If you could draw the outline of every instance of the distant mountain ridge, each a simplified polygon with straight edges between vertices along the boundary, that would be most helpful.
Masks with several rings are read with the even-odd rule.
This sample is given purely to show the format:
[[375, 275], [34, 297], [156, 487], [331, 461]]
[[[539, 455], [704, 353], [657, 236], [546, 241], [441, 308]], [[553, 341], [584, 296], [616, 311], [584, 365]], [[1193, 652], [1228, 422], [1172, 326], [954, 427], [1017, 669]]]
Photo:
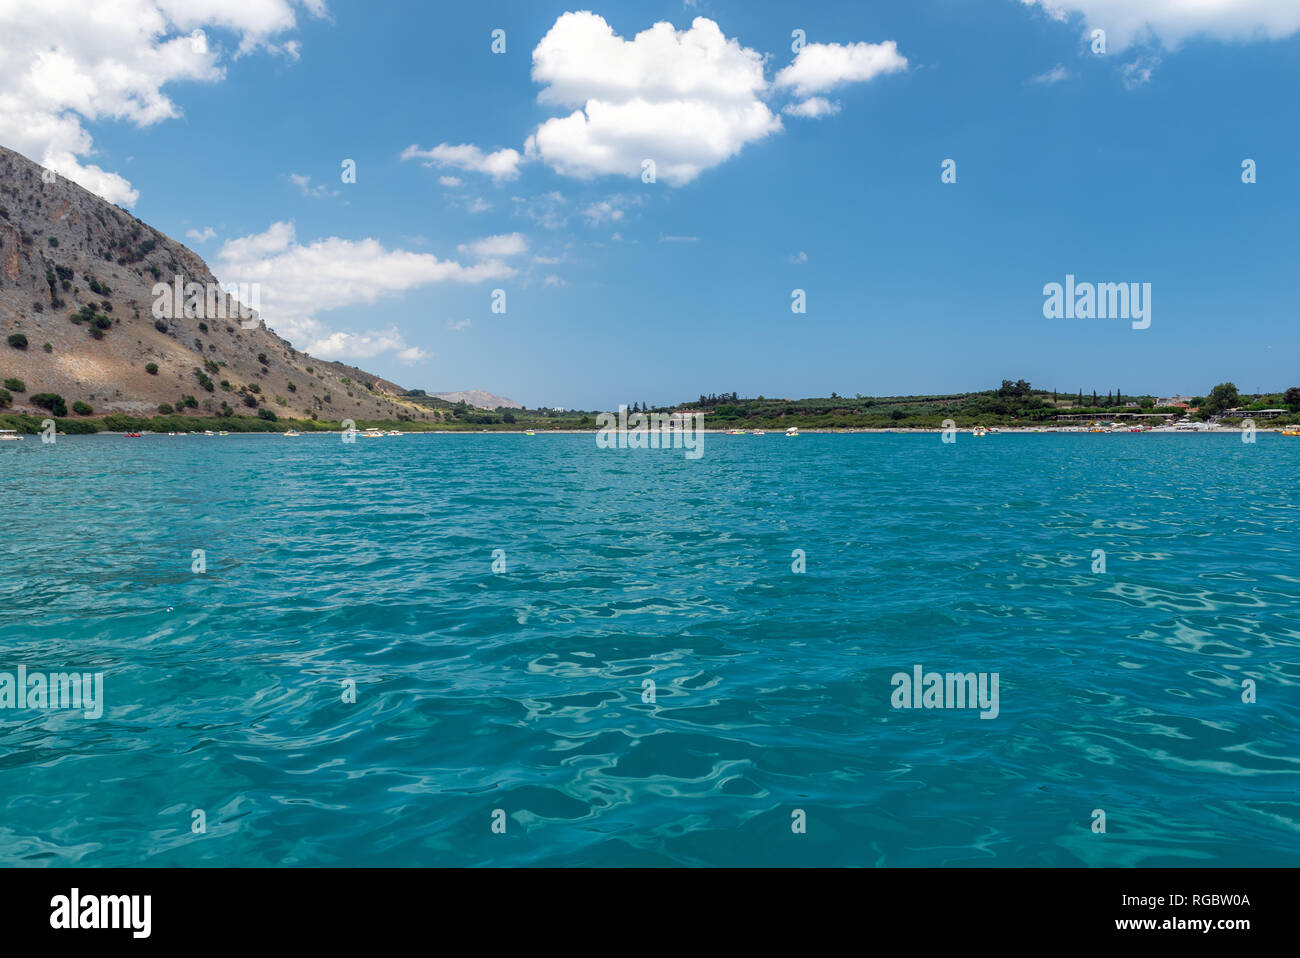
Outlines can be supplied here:
[[312, 358], [255, 320], [177, 316], [155, 318], [153, 289], [157, 283], [218, 283], [207, 264], [193, 251], [81, 187], [4, 147], [0, 147], [0, 381], [9, 385], [0, 395], [2, 411], [46, 415], [52, 393], [84, 416], [118, 412], [151, 416], [162, 406], [186, 405], [188, 413], [254, 415], [327, 420], [437, 420], [445, 415], [404, 399], [404, 387], [350, 365]]
[[462, 391], [429, 393], [428, 395], [454, 403], [463, 401], [472, 406], [489, 409], [505, 408], [512, 409], [523, 409], [523, 405], [515, 401], [480, 390], [464, 390]]

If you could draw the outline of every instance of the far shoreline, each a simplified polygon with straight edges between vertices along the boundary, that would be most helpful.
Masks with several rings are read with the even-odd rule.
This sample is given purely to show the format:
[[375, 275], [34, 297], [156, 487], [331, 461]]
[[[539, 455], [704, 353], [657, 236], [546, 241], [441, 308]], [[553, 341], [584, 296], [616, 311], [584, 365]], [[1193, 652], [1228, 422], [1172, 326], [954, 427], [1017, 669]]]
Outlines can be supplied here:
[[[1065, 428], [1000, 427], [983, 438], [1001, 435], [1196, 435], [1239, 434], [1248, 430], [1235, 426], [1220, 426], [1206, 429], [1181, 429], [1158, 427], [1145, 430]], [[426, 429], [401, 431], [399, 436], [385, 436], [381, 438], [399, 438], [424, 435], [504, 435], [508, 436], [575, 435], [598, 435], [601, 429], [543, 429], [533, 430], [511, 429]], [[801, 428], [796, 437], [811, 435], [877, 435], [942, 434], [948, 430], [928, 427], [884, 428], [861, 427], [857, 428]], [[140, 436], [175, 438], [182, 436], [197, 436], [201, 438], [228, 438], [232, 436], [260, 436], [286, 438], [284, 433], [276, 431], [230, 431], [224, 436], [206, 436], [203, 431], [167, 432], [141, 430]], [[740, 432], [722, 429], [689, 430], [685, 435], [738, 436], [752, 437], [757, 434], [753, 429]], [[61, 439], [76, 436], [106, 436], [123, 437], [135, 434], [119, 431], [99, 430], [95, 432], [59, 434]], [[292, 438], [343, 436], [342, 430], [307, 430]], [[1282, 427], [1256, 427], [1255, 433], [1282, 433]], [[786, 437], [784, 430], [758, 430], [760, 435]], [[955, 430], [956, 434], [972, 436], [972, 427], [960, 427]], [[675, 433], [659, 433], [670, 437]]]

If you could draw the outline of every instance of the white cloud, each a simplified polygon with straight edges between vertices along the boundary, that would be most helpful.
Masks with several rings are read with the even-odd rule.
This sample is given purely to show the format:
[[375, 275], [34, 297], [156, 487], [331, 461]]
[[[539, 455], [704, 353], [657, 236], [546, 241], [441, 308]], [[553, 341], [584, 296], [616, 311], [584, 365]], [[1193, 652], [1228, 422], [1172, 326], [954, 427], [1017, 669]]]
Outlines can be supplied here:
[[431, 357], [431, 354], [417, 347], [412, 346], [401, 350], [397, 353], [397, 359], [407, 365], [414, 365]]
[[[328, 332], [315, 318], [318, 313], [360, 303], [372, 304], [381, 298], [399, 295], [411, 289], [442, 282], [472, 283], [514, 275], [514, 270], [499, 259], [487, 259], [469, 266], [423, 253], [385, 249], [376, 239], [346, 240], [334, 236], [299, 245], [293, 223], [276, 222], [264, 233], [228, 240], [216, 256], [216, 271], [223, 282], [259, 282], [262, 317], [278, 332], [311, 353], [326, 357], [321, 345], [335, 356], [347, 349], [363, 350], [381, 339], [373, 336], [363, 342], [353, 334]], [[348, 354], [365, 358], [363, 351]]]
[[[682, 186], [741, 152], [743, 148], [783, 129], [782, 119], [765, 102], [776, 91], [791, 87], [802, 102], [783, 108], [790, 115], [813, 118], [834, 115], [841, 107], [813, 94], [907, 69], [908, 61], [898, 52], [896, 42], [806, 45], [769, 84], [762, 54], [725, 35], [714, 20], [696, 16], [689, 29], [680, 30], [662, 21], [626, 40], [595, 12], [562, 13], [533, 51], [532, 79], [542, 87], [537, 100], [571, 111], [544, 121], [525, 139], [523, 155], [507, 148], [488, 155], [475, 146], [442, 144], [430, 151], [411, 145], [401, 156], [470, 169], [494, 167], [493, 176], [513, 179], [523, 163], [539, 159], [561, 174], [587, 180], [604, 174], [641, 178], [652, 161], [656, 181]], [[595, 226], [608, 212], [595, 205], [581, 211]], [[563, 222], [553, 210], [548, 222]]]
[[446, 329], [453, 331], [461, 331], [471, 326], [472, 322], [468, 319], [453, 322], [449, 320], [446, 325]]
[[198, 243], [202, 243], [208, 240], [215, 238], [216, 234], [215, 230], [208, 225], [201, 230], [195, 229], [188, 230], [185, 235], [189, 239], [191, 239]]
[[414, 144], [406, 148], [399, 157], [403, 161], [419, 159], [427, 166], [446, 166], [489, 175], [495, 180], [513, 180], [519, 176], [519, 166], [524, 158], [519, 152], [513, 149], [502, 149], [492, 153], [485, 153], [476, 146], [468, 144], [454, 145], [443, 143], [426, 151]]
[[689, 30], [680, 31], [663, 21], [627, 40], [616, 34], [604, 18], [589, 12], [561, 14], [533, 52], [533, 80], [545, 86], [539, 95], [540, 102], [575, 107], [572, 113], [544, 121], [526, 143], [526, 153], [537, 156], [561, 173], [581, 178], [610, 174], [640, 177], [643, 159], [655, 161], [657, 178], [671, 185], [682, 185], [738, 153], [746, 145], [781, 129], [781, 122], [760, 98], [767, 88], [761, 54], [725, 37], [715, 22], [698, 16]]
[[591, 204], [579, 212], [587, 220], [589, 225], [594, 227], [605, 221], [618, 221], [624, 217], [624, 211], [615, 207], [608, 201], [601, 201]]
[[339, 331], [323, 333], [307, 342], [303, 351], [319, 358], [328, 360], [351, 359], [367, 359], [389, 352], [398, 352], [399, 357], [412, 354], [417, 358], [422, 358], [427, 354], [415, 347], [408, 347], [399, 331], [393, 327], [386, 331], [374, 331], [358, 334]]
[[790, 257], [790, 263], [798, 265], [806, 264], [808, 261], [808, 257], [805, 251], [801, 251]]
[[877, 76], [906, 70], [908, 60], [899, 53], [894, 40], [875, 44], [862, 42], [843, 45], [836, 43], [824, 44], [814, 43], [805, 45], [798, 53], [794, 61], [775, 76], [774, 87], [793, 87], [796, 96], [803, 97], [825, 92], [852, 83], [869, 81]]
[[699, 241], [699, 237], [682, 235], [665, 235], [661, 234], [659, 237], [659, 242], [664, 243], [693, 243]]
[[441, 176], [438, 181], [442, 186], [455, 188], [463, 186], [463, 182], [461, 178], [454, 176]]
[[812, 97], [795, 104], [788, 105], [781, 110], [784, 114], [808, 118], [818, 118], [838, 114], [841, 108], [838, 102], [833, 103], [822, 97]]
[[512, 201], [515, 205], [515, 215], [527, 218], [548, 230], [559, 230], [567, 224], [567, 217], [563, 214], [567, 202], [566, 198], [556, 190], [530, 198], [513, 197]]
[[458, 251], [464, 254], [468, 254], [480, 259], [485, 258], [500, 258], [523, 254], [528, 248], [527, 239], [523, 234], [515, 233], [487, 237], [468, 244], [463, 244], [458, 247]]
[[1051, 69], [1035, 76], [1030, 79], [1029, 83], [1036, 85], [1052, 85], [1062, 81], [1069, 77], [1069, 72], [1064, 66], [1059, 64]]
[[1161, 57], [1154, 55], [1140, 55], [1132, 61], [1123, 65], [1121, 71], [1124, 85], [1127, 89], [1132, 90], [1149, 82], [1154, 71], [1160, 65]]
[[564, 287], [568, 285], [567, 281], [556, 275], [552, 274], [548, 274], [544, 279], [543, 283], [544, 287]]
[[123, 119], [143, 128], [182, 115], [164, 88], [181, 81], [218, 82], [225, 76], [220, 50], [205, 30], [230, 31], [240, 39], [235, 57], [260, 49], [293, 55], [289, 44], [277, 46], [273, 39], [295, 27], [297, 8], [319, 17], [326, 13], [321, 0], [118, 0], [90, 4], [80, 0], [44, 0], [40, 3], [0, 0], [0, 141], [110, 201], [132, 207], [140, 194], [125, 177], [85, 161], [94, 154], [93, 139], [83, 124]]
[[1188, 39], [1199, 35], [1228, 42], [1286, 38], [1300, 31], [1300, 5], [1293, 0], [1020, 0], [1027, 5], [1038, 5], [1056, 19], [1064, 20], [1073, 15], [1081, 16], [1089, 28], [1100, 27], [1106, 30], [1108, 50], [1122, 50], [1133, 44], [1156, 41], [1173, 50]]
[[323, 197], [329, 194], [329, 189], [323, 184], [311, 187], [311, 176], [290, 173], [289, 176], [290, 181], [299, 188], [303, 196]]

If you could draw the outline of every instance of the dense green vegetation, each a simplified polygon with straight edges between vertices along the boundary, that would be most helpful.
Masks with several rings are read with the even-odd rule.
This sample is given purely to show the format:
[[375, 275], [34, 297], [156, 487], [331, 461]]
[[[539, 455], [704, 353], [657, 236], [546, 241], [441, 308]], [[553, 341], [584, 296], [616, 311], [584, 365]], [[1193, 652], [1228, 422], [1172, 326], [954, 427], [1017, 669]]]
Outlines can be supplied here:
[[[1058, 424], [1058, 417], [1108, 421], [1120, 416], [1155, 415], [1152, 423], [1189, 414], [1185, 409], [1156, 407], [1154, 397], [1127, 394], [1120, 390], [1067, 394], [1036, 388], [1024, 380], [1004, 380], [999, 388], [973, 393], [879, 397], [864, 396], [793, 399], [743, 398], [735, 393], [701, 395], [695, 402], [657, 408], [638, 402], [630, 403], [629, 411], [667, 413], [682, 410], [704, 412], [706, 429], [785, 429], [792, 425], [804, 429], [941, 428], [949, 418], [962, 428], [974, 425], [1024, 426]], [[255, 396], [247, 392], [241, 397], [251, 413], [241, 416], [224, 400], [218, 412], [203, 410], [192, 394], [158, 406], [158, 415], [144, 417], [115, 413], [92, 418], [93, 410], [83, 401], [72, 402], [73, 411], [86, 418], [66, 419], [68, 407], [62, 396], [41, 392], [28, 401], [51, 412], [65, 432], [201, 432], [205, 430], [237, 432], [278, 432], [290, 428], [303, 432], [341, 431], [341, 422], [280, 418], [271, 409], [259, 408]], [[430, 421], [413, 420], [404, 414], [399, 420], [355, 420], [356, 428], [397, 429], [406, 432], [443, 431], [595, 430], [598, 411], [545, 409], [480, 409], [431, 397], [416, 389], [404, 397], [429, 411]], [[1270, 421], [1271, 426], [1300, 420], [1300, 386], [1281, 393], [1244, 395], [1231, 383], [1222, 383], [1189, 404], [1200, 409], [1191, 418], [1218, 417], [1228, 425], [1266, 409], [1287, 409], [1291, 413]], [[0, 413], [0, 427], [38, 433], [41, 416]], [[9, 390], [0, 388], [0, 410], [13, 404]], [[200, 387], [207, 377], [195, 369]], [[1230, 408], [1241, 412], [1222, 416]]]

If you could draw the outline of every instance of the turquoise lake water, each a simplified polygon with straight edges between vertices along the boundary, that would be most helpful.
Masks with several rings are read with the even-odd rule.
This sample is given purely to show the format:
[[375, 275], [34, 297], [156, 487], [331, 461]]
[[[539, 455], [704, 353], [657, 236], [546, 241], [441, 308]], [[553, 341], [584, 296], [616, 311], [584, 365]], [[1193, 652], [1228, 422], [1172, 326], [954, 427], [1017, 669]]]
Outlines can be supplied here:
[[[0, 709], [0, 861], [9, 865], [1230, 865], [1295, 864], [1300, 850], [1300, 441], [1262, 434], [1252, 446], [1233, 436], [1039, 434], [941, 442], [938, 435], [707, 436], [701, 460], [671, 450], [598, 450], [591, 435], [412, 435], [342, 444], [339, 436], [77, 437], [0, 444], [0, 672], [103, 672], [104, 715], [26, 708]], [[892, 675], [935, 670], [999, 674], [998, 717], [970, 709], [894, 709]], [[193, 550], [206, 551], [206, 573], [192, 572]], [[204, 810], [207, 832], [193, 833], [194, 809]], [[1245, 679], [1255, 682], [1257, 702], [1242, 702]]]

